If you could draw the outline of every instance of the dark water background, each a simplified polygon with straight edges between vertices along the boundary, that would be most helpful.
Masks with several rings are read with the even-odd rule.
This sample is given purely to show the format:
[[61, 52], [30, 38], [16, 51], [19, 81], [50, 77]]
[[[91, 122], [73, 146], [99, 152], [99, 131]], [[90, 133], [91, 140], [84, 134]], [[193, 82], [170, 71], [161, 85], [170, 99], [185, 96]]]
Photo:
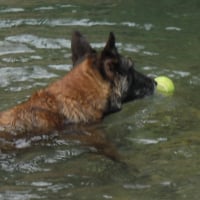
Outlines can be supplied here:
[[173, 79], [176, 89], [175, 93], [171, 96], [163, 96], [158, 94], [144, 99], [126, 104], [121, 112], [116, 113], [105, 118], [101, 125], [111, 142], [115, 144], [128, 166], [116, 163], [101, 155], [92, 154], [75, 143], [67, 143], [39, 145], [18, 152], [6, 153], [0, 153], [0, 199], [4, 200], [55, 199], [92, 199], [138, 200], [173, 199], [189, 199], [198, 200], [200, 196], [200, 104], [200, 28], [199, 24], [200, 14], [200, 1], [196, 0], [187, 1], [183, 0], [156, 0], [152, 1], [140, 0], [131, 0], [123, 1], [119, 0], [83, 1], [52, 0], [44, 1], [0, 0], [0, 111], [25, 100], [33, 92], [60, 77], [70, 70], [71, 64], [70, 40], [72, 31], [77, 29], [86, 35], [94, 47], [99, 48], [103, 47], [110, 31], [116, 34], [119, 49], [122, 54], [130, 56], [135, 60], [137, 69], [144, 73], [152, 76], [165, 75]]

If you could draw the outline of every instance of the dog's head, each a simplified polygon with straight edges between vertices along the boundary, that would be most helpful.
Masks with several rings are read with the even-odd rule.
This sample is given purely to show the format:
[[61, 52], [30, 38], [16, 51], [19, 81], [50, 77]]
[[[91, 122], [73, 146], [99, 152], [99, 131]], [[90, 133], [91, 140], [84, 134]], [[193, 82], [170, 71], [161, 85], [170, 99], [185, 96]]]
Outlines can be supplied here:
[[99, 71], [104, 79], [109, 81], [111, 88], [111, 93], [109, 99], [109, 112], [113, 112], [121, 109], [121, 103], [145, 97], [143, 96], [151, 95], [154, 91], [155, 86], [156, 82], [152, 79], [135, 70], [132, 60], [121, 55], [118, 51], [115, 42], [115, 35], [111, 32], [105, 46], [101, 52], [97, 53], [91, 46], [87, 41], [86, 38], [76, 31], [72, 36], [72, 41], [71, 45], [73, 66], [75, 66], [86, 58], [91, 57], [95, 58], [94, 65]]

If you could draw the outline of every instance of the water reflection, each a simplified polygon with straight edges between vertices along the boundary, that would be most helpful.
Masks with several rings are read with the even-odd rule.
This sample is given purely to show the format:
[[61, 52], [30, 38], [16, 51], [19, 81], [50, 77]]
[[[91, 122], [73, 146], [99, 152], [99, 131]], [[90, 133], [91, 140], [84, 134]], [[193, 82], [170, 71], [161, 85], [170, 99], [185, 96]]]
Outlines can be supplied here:
[[116, 148], [113, 143], [109, 141], [102, 129], [98, 129], [94, 126], [73, 125], [69, 126], [69, 125], [62, 130], [58, 132], [54, 132], [45, 134], [40, 133], [32, 135], [29, 133], [22, 134], [15, 137], [14, 135], [10, 136], [4, 134], [2, 129], [0, 135], [0, 149], [4, 152], [11, 152], [17, 150], [22, 150], [30, 147], [34, 145], [47, 146], [51, 146], [64, 145], [68, 146], [71, 142], [75, 145], [76, 144], [80, 147], [82, 146], [83, 148], [74, 149], [58, 151], [57, 152], [55, 161], [53, 158], [49, 159], [47, 163], [52, 163], [57, 161], [61, 159], [65, 159], [68, 157], [73, 157], [81, 154], [85, 152], [89, 152], [101, 154], [113, 160], [121, 162], [122, 161], [118, 152]]

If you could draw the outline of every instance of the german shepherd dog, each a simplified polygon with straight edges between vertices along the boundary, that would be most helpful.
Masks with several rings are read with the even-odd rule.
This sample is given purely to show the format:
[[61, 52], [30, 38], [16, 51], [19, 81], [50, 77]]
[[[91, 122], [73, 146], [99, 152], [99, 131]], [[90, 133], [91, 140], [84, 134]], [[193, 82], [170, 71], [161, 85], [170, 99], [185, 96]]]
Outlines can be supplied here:
[[62, 78], [49, 85], [49, 86], [34, 93], [27, 101], [0, 113], [0, 138], [6, 140], [13, 140], [22, 137], [28, 137], [40, 134], [48, 134], [49, 132], [62, 130], [73, 124], [89, 124], [100, 121], [107, 114], [118, 111], [122, 108], [122, 103], [146, 96], [147, 95], [151, 95], [154, 91], [155, 83], [153, 80], [138, 72], [134, 69], [134, 65], [131, 60], [120, 55], [116, 47], [114, 34], [111, 32], [105, 46], [101, 52], [97, 52], [89, 44], [84, 36], [82, 36], [80, 32], [75, 31], [72, 36], [71, 44], [73, 68]]

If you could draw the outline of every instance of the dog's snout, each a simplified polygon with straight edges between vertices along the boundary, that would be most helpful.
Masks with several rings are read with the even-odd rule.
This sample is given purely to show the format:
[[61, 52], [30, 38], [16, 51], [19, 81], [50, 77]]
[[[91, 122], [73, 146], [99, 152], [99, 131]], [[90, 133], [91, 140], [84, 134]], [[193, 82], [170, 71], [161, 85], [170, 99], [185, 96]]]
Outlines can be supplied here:
[[150, 79], [150, 86], [152, 89], [152, 94], [154, 92], [157, 86], [157, 82], [152, 78], [148, 78]]

